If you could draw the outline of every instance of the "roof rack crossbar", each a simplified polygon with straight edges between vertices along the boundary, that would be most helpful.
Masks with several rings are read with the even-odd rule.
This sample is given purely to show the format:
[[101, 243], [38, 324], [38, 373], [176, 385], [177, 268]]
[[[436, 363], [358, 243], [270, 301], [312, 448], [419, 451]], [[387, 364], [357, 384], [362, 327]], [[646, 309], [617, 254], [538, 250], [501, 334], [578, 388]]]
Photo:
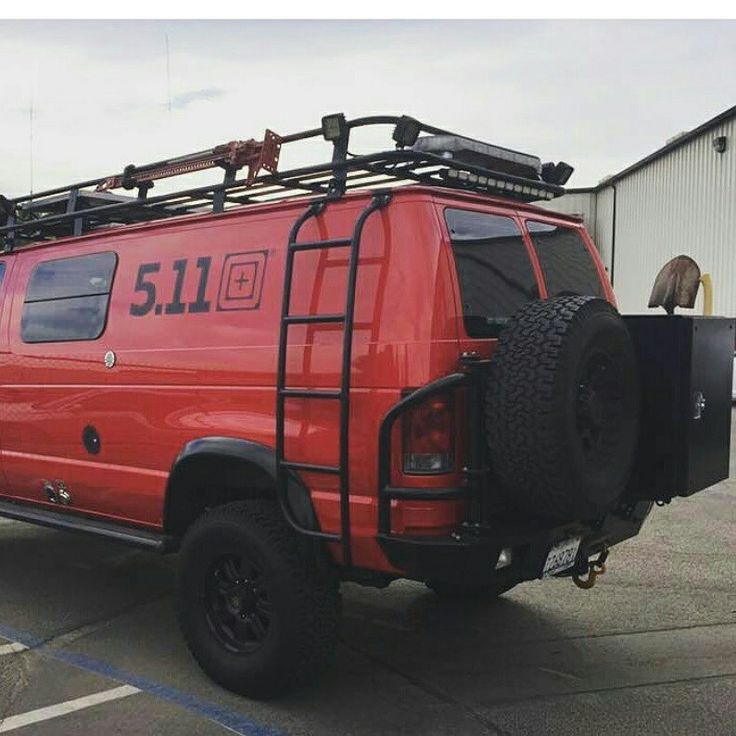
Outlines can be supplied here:
[[[422, 183], [427, 185], [497, 194], [526, 201], [557, 196], [565, 192], [563, 187], [548, 181], [499, 170], [471, 161], [412, 147], [420, 134], [450, 136], [455, 134], [405, 116], [372, 116], [346, 120], [342, 114], [323, 117], [322, 127], [282, 136], [267, 131], [265, 142], [238, 141], [184, 156], [163, 160], [137, 167], [131, 166], [121, 175], [101, 177], [10, 199], [3, 198], [0, 214], [0, 233], [6, 252], [21, 244], [81, 234], [100, 227], [122, 225], [209, 211], [220, 212], [241, 206], [309, 196], [339, 197], [349, 190]], [[333, 143], [331, 161], [277, 171], [279, 149], [291, 143], [317, 138]], [[394, 125], [393, 149], [358, 155], [351, 154], [348, 147], [351, 130], [378, 125]], [[155, 180], [216, 166], [224, 170], [223, 178], [218, 183], [154, 195], [149, 191]], [[137, 196], [124, 196], [108, 192], [119, 187], [137, 190]], [[242, 166], [248, 166], [247, 176], [236, 176]]]

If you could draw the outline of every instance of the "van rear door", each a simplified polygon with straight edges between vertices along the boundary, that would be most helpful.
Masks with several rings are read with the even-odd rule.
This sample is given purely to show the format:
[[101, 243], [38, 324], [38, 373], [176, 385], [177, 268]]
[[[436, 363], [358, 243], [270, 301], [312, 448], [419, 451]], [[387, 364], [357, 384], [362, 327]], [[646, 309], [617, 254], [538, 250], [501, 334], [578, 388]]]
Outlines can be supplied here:
[[540, 285], [531, 250], [524, 238], [519, 220], [507, 214], [494, 214], [487, 212], [463, 209], [447, 208], [444, 213], [458, 277], [463, 316], [467, 334], [472, 338], [496, 338], [501, 330], [524, 304], [540, 297]]
[[585, 233], [583, 227], [551, 221], [526, 218], [524, 224], [537, 257], [544, 281], [548, 297], [577, 295], [598, 297], [605, 299], [610, 296], [606, 289], [608, 280], [604, 269], [592, 244], [584, 237]]

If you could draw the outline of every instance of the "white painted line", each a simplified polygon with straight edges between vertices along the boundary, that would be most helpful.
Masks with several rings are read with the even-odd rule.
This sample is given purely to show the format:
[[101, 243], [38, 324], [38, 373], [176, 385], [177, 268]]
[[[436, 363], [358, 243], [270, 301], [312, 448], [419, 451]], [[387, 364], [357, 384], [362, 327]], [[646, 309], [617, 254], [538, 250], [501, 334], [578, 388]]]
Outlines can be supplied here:
[[21, 714], [7, 717], [0, 722], [0, 733], [11, 731], [32, 724], [61, 716], [99, 704], [126, 697], [141, 692], [138, 688], [127, 685], [119, 687], [72, 700], [67, 701], [54, 705], [34, 710]]
[[13, 642], [8, 644], [0, 645], [0, 656], [8, 654], [20, 652], [29, 648], [21, 643]]
[[541, 667], [541, 666], [537, 668], [543, 672], [555, 675], [566, 679], [575, 680], [579, 680], [583, 679], [576, 675], [559, 670], [551, 668]]

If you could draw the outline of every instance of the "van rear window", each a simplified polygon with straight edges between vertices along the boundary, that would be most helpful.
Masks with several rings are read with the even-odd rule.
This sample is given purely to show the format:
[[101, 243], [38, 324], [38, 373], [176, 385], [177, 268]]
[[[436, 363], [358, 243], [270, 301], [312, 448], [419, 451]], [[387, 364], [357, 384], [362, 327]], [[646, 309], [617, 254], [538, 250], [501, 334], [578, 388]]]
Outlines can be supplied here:
[[531, 262], [521, 233], [513, 218], [465, 210], [447, 208], [444, 213], [449, 232], [458, 273], [466, 331], [470, 337], [497, 337], [500, 331], [521, 306], [540, 295]]
[[39, 263], [32, 272], [27, 291], [21, 321], [21, 338], [27, 343], [91, 340], [100, 336], [104, 330], [112, 281], [117, 262], [116, 253], [106, 252], [91, 255], [52, 260]]
[[574, 295], [605, 297], [598, 271], [580, 234], [576, 229], [535, 221], [527, 221], [526, 225], [535, 247], [549, 296]]

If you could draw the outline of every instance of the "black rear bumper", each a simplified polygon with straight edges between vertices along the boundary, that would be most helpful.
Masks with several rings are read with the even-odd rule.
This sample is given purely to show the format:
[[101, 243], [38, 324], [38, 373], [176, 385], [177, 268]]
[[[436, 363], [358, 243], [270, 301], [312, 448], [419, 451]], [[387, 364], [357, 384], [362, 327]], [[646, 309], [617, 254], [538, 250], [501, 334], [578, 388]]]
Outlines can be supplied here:
[[[652, 506], [652, 502], [642, 501], [617, 513], [611, 513], [598, 523], [575, 522], [548, 526], [529, 524], [516, 527], [511, 523], [506, 522], [491, 526], [464, 524], [449, 537], [405, 537], [397, 535], [379, 535], [378, 540], [389, 561], [409, 578], [422, 581], [431, 580], [470, 584], [480, 584], [492, 581], [500, 576], [520, 581], [540, 578], [549, 552], [554, 545], [573, 537], [581, 537], [582, 541], [575, 566], [566, 573], [586, 572], [588, 559], [602, 551], [638, 534]], [[512, 553], [510, 565], [499, 570], [495, 568], [503, 549], [510, 549]]]
[[[671, 317], [659, 315], [626, 318], [635, 345], [641, 377], [642, 426], [630, 485], [619, 508], [598, 521], [565, 523], [504, 516], [505, 505], [499, 501], [487, 463], [486, 438], [482, 413], [488, 361], [473, 355], [463, 356], [461, 371], [443, 377], [407, 395], [386, 414], [379, 435], [378, 500], [378, 541], [391, 564], [413, 579], [476, 583], [496, 577], [496, 564], [502, 549], [512, 549], [512, 573], [521, 581], [540, 577], [549, 551], [555, 544], [577, 536], [582, 540], [574, 572], [585, 570], [590, 556], [638, 534], [653, 502], [669, 501], [674, 496], [687, 496], [710, 486], [728, 476], [730, 439], [732, 355], [735, 320], [720, 318]], [[465, 401], [467, 452], [463, 469], [467, 480], [462, 487], [443, 489], [402, 488], [391, 485], [391, 439], [393, 426], [403, 413], [435, 394], [448, 391], [460, 393]], [[410, 500], [439, 502], [443, 499], [465, 500], [465, 522], [446, 538], [408, 537], [395, 533], [392, 521], [392, 503]]]
[[[540, 578], [550, 549], [560, 542], [577, 536], [582, 540], [575, 566], [567, 572], [585, 572], [589, 557], [624, 540], [637, 535], [652, 506], [650, 500], [626, 503], [600, 520], [564, 522], [505, 515], [494, 500], [491, 475], [486, 462], [485, 435], [481, 410], [483, 404], [487, 361], [467, 355], [463, 362], [465, 370], [439, 379], [406, 396], [389, 411], [383, 421], [379, 435], [378, 541], [390, 563], [407, 577], [422, 581], [429, 580], [473, 584], [493, 581], [501, 576], [521, 581]], [[430, 396], [447, 391], [462, 391], [466, 402], [467, 434], [469, 442], [465, 467], [466, 485], [459, 488], [444, 489], [398, 488], [391, 485], [391, 437], [393, 426], [403, 413]], [[394, 533], [392, 521], [392, 501], [422, 500], [440, 503], [449, 499], [463, 499], [466, 507], [465, 521], [448, 537], [412, 537]], [[512, 550], [512, 564], [497, 571], [498, 557], [503, 549]]]

